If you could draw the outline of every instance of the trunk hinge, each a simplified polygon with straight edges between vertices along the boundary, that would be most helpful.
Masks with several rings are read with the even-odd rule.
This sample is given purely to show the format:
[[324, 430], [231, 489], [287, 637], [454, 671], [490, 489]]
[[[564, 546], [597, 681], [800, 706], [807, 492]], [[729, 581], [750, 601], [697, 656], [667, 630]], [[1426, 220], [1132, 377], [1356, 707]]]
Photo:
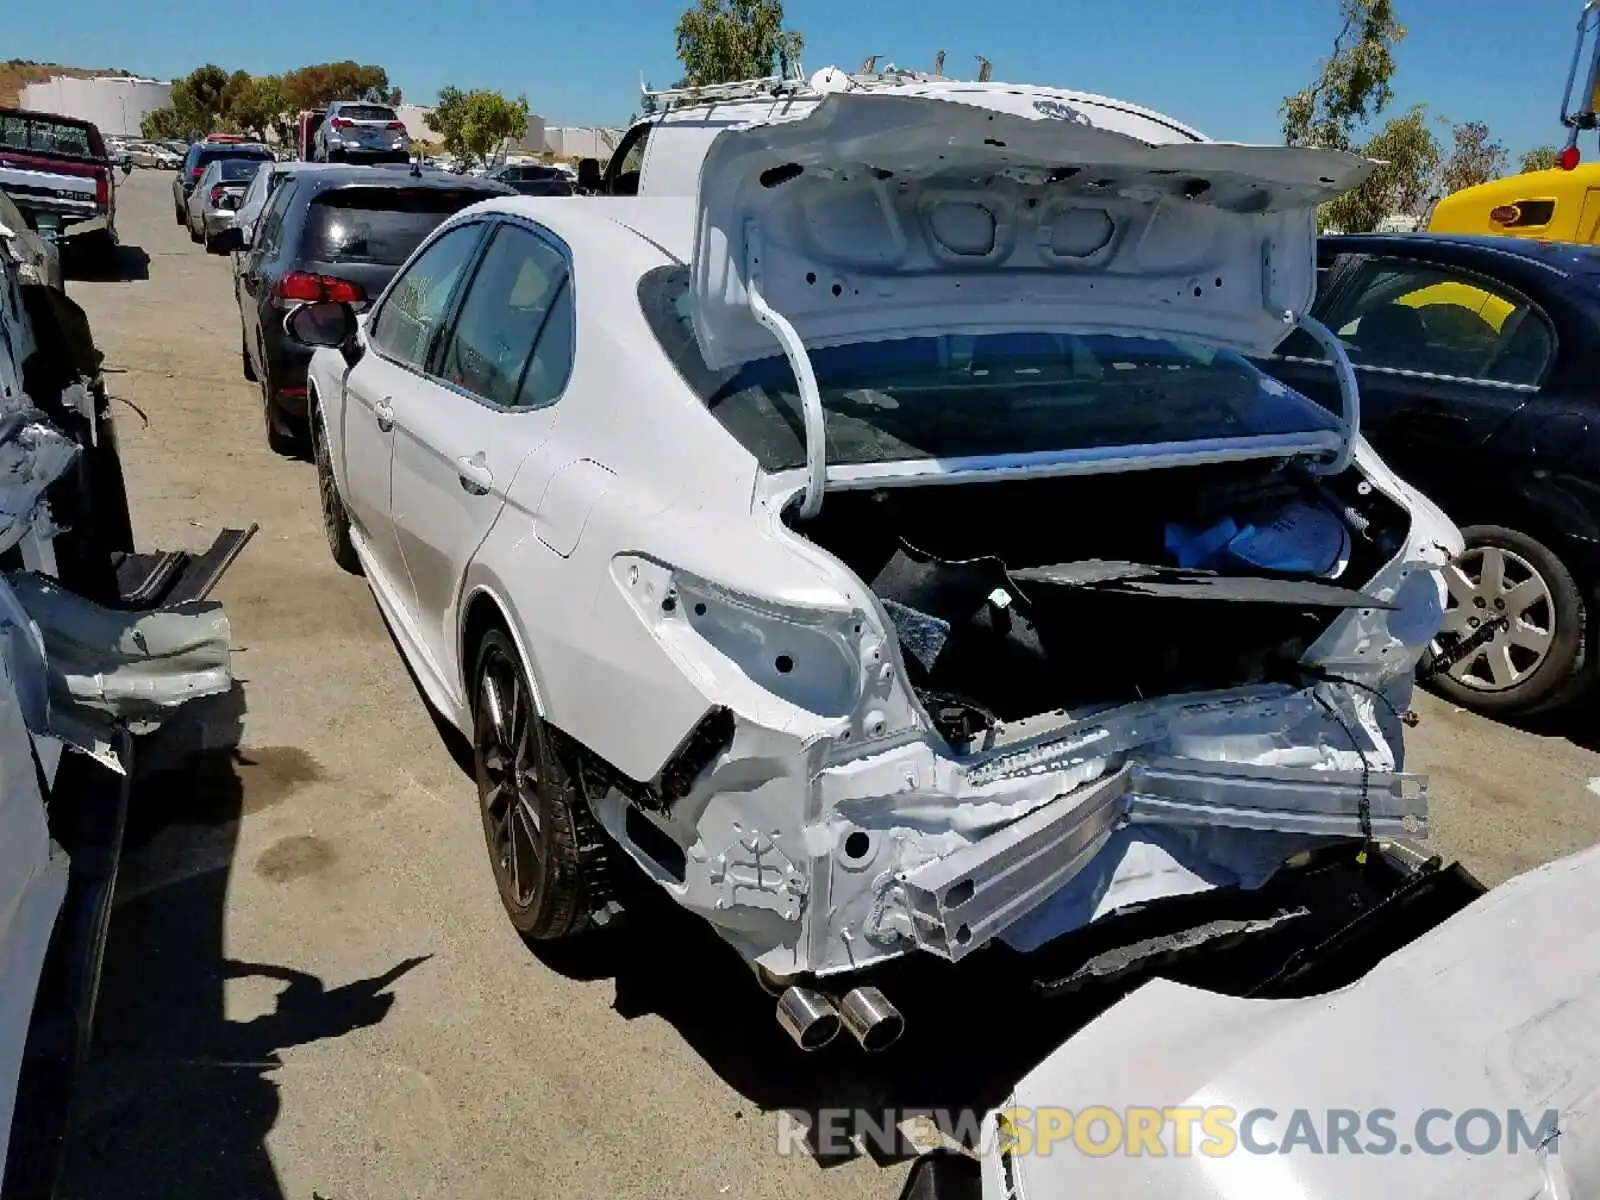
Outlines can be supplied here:
[[811, 362], [798, 331], [785, 317], [766, 302], [761, 291], [761, 242], [758, 223], [751, 219], [745, 223], [746, 285], [749, 307], [756, 320], [773, 334], [781, 346], [795, 376], [802, 406], [805, 434], [807, 483], [799, 512], [801, 519], [814, 518], [820, 510], [826, 480], [826, 433], [824, 412], [820, 391]]
[[1307, 463], [1308, 470], [1317, 475], [1336, 475], [1348, 469], [1353, 457], [1355, 442], [1360, 432], [1360, 400], [1357, 380], [1350, 360], [1340, 339], [1324, 324], [1307, 314], [1290, 313], [1294, 325], [1303, 330], [1323, 347], [1329, 355], [1339, 386], [1341, 397], [1341, 418], [1344, 426], [1342, 446], [1330, 461]]

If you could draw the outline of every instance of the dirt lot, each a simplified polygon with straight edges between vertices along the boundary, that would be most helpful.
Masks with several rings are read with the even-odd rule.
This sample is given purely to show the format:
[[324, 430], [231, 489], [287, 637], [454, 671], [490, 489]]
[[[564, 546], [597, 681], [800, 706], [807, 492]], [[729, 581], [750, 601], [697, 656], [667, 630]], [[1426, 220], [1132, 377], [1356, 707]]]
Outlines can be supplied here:
[[[113, 369], [111, 392], [149, 417], [118, 409], [136, 528], [143, 544], [203, 546], [214, 527], [258, 521], [263, 529], [219, 589], [232, 617], [243, 735], [212, 718], [212, 750], [143, 786], [111, 931], [97, 1045], [69, 1160], [71, 1197], [506, 1197], [895, 1197], [901, 1172], [865, 1158], [830, 1166], [778, 1153], [779, 1109], [838, 1103], [981, 1103], [995, 1095], [956, 1095], [913, 1055], [918, 1043], [944, 1046], [970, 1078], [1001, 1076], [1029, 1054], [986, 1031], [964, 985], [936, 997], [922, 1037], [891, 1061], [870, 1063], [844, 1045], [803, 1061], [781, 1041], [754, 981], [708, 933], [668, 914], [573, 952], [530, 952], [502, 917], [490, 878], [471, 784], [421, 702], [363, 584], [332, 565], [319, 531], [312, 469], [267, 450], [256, 387], [243, 381], [228, 259], [204, 255], [173, 222], [169, 174], [140, 170], [119, 189], [125, 280], [72, 283]], [[1498, 727], [1423, 696], [1408, 766], [1432, 773], [1436, 846], [1490, 882], [1600, 839], [1600, 729], [1590, 713], [1568, 722], [1579, 736]], [[1063, 1010], [1036, 1018], [1035, 1042], [1059, 1041], [1082, 1015]]]

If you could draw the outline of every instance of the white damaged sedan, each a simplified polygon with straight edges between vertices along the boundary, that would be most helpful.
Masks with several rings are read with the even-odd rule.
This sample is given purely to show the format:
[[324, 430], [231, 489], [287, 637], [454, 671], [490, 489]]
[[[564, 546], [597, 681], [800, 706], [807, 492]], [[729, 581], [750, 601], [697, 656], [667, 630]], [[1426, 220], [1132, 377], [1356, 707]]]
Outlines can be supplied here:
[[[317, 303], [290, 314], [290, 334], [321, 349], [310, 368], [314, 447], [331, 550], [366, 578], [433, 706], [472, 739], [492, 869], [513, 924], [529, 938], [560, 937], [608, 911], [607, 858], [622, 852], [785, 990], [779, 1014], [801, 1045], [819, 1045], [844, 1023], [869, 1047], [893, 1038], [895, 1010], [850, 973], [913, 950], [957, 961], [999, 938], [1024, 952], [1129, 904], [1228, 885], [1255, 888], [1299, 851], [1426, 834], [1425, 781], [1403, 772], [1402, 726], [1416, 661], [1442, 621], [1441, 567], [1462, 545], [1449, 520], [1388, 470], [1360, 437], [1356, 385], [1337, 339], [1305, 315], [1315, 287], [1315, 206], [1365, 178], [1366, 161], [1336, 152], [1213, 143], [1168, 118], [1100, 97], [1005, 85], [845, 81], [798, 117], [731, 128], [710, 142], [695, 199], [494, 199], [441, 225], [366, 314]], [[1344, 411], [1323, 410], [1250, 367], [1300, 324], [1343, 365]]]

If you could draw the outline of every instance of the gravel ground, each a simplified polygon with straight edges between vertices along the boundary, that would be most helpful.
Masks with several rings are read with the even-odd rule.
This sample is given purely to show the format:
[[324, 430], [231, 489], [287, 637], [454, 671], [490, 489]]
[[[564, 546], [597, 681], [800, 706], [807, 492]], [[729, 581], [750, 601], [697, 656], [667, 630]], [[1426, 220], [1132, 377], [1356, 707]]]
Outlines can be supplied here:
[[[896, 1197], [904, 1168], [862, 1157], [822, 1167], [808, 1154], [779, 1154], [781, 1111], [837, 1103], [977, 1103], [1083, 1016], [1064, 1009], [1029, 1018], [1029, 1036], [970, 980], [940, 984], [918, 1038], [884, 1061], [841, 1046], [804, 1060], [785, 1045], [751, 976], [705, 931], [667, 911], [622, 933], [558, 953], [525, 947], [499, 911], [461, 753], [431, 720], [362, 582], [332, 565], [319, 528], [312, 468], [267, 450], [257, 389], [240, 375], [238, 321], [226, 258], [206, 256], [173, 221], [169, 174], [139, 170], [119, 190], [124, 279], [70, 283], [109, 359], [111, 392], [149, 417], [117, 411], [140, 545], [203, 547], [216, 527], [259, 521], [261, 532], [218, 589], [232, 617], [239, 692], [207, 725], [210, 749], [142, 784], [111, 932], [94, 1064], [85, 1080], [65, 1193], [71, 1197], [283, 1197], [349, 1200], [365, 1197]], [[1492, 724], [1424, 695], [1408, 765], [1432, 774], [1435, 847], [1491, 882], [1600, 839], [1600, 735], [1589, 711], [1541, 733]], [[937, 1082], [920, 1050], [929, 1040], [947, 1052]]]

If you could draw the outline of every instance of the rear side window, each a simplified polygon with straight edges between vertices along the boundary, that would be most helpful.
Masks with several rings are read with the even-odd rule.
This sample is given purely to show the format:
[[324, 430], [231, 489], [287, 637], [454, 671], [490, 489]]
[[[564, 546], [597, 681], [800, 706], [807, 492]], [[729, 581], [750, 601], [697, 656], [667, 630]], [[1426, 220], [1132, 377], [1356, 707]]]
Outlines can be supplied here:
[[460, 307], [455, 326], [444, 345], [437, 371], [440, 377], [498, 406], [531, 406], [552, 401], [564, 386], [570, 358], [570, 335], [558, 335], [563, 344], [555, 348], [558, 360], [541, 371], [542, 378], [556, 372], [558, 379], [545, 378], [519, 402], [517, 398], [524, 371], [567, 281], [566, 259], [549, 244], [525, 229], [503, 225], [496, 233]]
[[334, 116], [346, 119], [364, 121], [393, 121], [397, 119], [393, 110], [384, 106], [355, 104], [357, 105], [343, 105], [335, 112]]
[[467, 189], [383, 187], [350, 187], [324, 191], [311, 202], [301, 236], [301, 258], [330, 263], [346, 262], [398, 266], [448, 217], [485, 197], [485, 193]]

